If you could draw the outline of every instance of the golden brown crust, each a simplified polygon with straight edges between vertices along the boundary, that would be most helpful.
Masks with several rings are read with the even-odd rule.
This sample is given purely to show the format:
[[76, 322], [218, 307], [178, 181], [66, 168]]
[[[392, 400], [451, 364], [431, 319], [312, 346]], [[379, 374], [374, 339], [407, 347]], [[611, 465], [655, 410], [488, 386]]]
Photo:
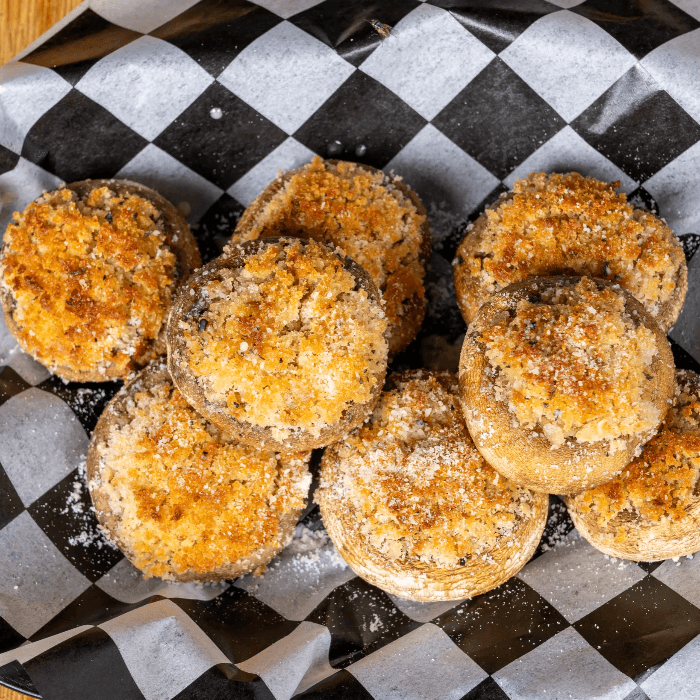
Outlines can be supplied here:
[[[307, 468], [310, 453], [282, 456], [237, 446], [231, 437], [206, 424], [175, 390], [164, 362], [154, 361], [123, 387], [105, 409], [92, 436], [87, 457], [88, 485], [99, 523], [134, 565], [143, 570], [146, 576], [156, 576], [180, 582], [230, 579], [251, 572], [268, 562], [289, 542], [301, 514], [311, 478]], [[195, 459], [202, 462], [201, 470], [194, 464]], [[228, 474], [228, 483], [220, 478]]]
[[[423, 280], [431, 249], [431, 232], [425, 208], [417, 194], [400, 180], [370, 166], [341, 161], [316, 158], [313, 163], [281, 175], [270, 184], [246, 210], [237, 225], [231, 240], [233, 244], [264, 237], [289, 236], [314, 239], [338, 246], [369, 273], [385, 299], [388, 324], [389, 355], [394, 355], [407, 346], [419, 331], [427, 306]], [[345, 177], [354, 176], [355, 182], [350, 194], [340, 189], [341, 178], [335, 176], [339, 169]], [[387, 193], [393, 188], [402, 194], [403, 203], [397, 203], [397, 198]], [[332, 200], [331, 188], [335, 191], [337, 211], [325, 203]], [[282, 199], [286, 192], [292, 199], [287, 202]], [[332, 221], [338, 211], [343, 215]], [[403, 227], [406, 233], [397, 233]]]
[[[105, 188], [128, 203], [131, 196], [146, 201], [161, 216], [156, 220], [164, 236], [163, 258], [174, 254], [174, 264], [167, 262], [162, 273], [143, 269], [137, 282], [163, 298], [157, 303], [144, 297], [143, 309], [149, 308], [149, 304], [162, 305], [162, 312], [141, 326], [140, 336], [132, 349], [121, 350], [116, 356], [118, 361], [101, 361], [87, 365], [84, 352], [89, 340], [82, 336], [91, 331], [90, 319], [95, 318], [95, 333], [107, 333], [104, 339], [100, 336], [93, 342], [105, 343], [106, 350], [115, 353], [119, 339], [111, 340], [111, 319], [124, 317], [119, 323], [123, 324], [131, 311], [115, 307], [116, 290], [105, 291], [103, 307], [97, 299], [83, 297], [77, 284], [85, 281], [81, 276], [84, 272], [81, 259], [89, 259], [77, 254], [61, 263], [70, 266], [71, 283], [76, 286], [72, 308], [79, 308], [72, 322], [78, 329], [70, 362], [53, 361], [26, 339], [32, 335], [31, 327], [28, 331], [16, 320], [17, 304], [13, 292], [7, 285], [0, 286], [0, 296], [7, 325], [22, 347], [61, 378], [73, 381], [104, 381], [108, 379], [122, 379], [165, 351], [164, 329], [167, 306], [175, 290], [201, 262], [197, 246], [188, 226], [173, 205], [156, 192], [138, 183], [124, 180], [85, 180], [67, 185], [66, 190], [75, 192], [79, 201], [87, 203], [91, 192]], [[118, 264], [128, 270], [130, 265], [140, 265], [141, 258], [129, 236], [136, 235], [132, 232], [122, 238], [104, 239], [105, 254], [110, 258], [105, 267], [105, 274], [113, 284], [115, 278], [107, 272], [110, 265]], [[106, 218], [103, 212], [86, 225], [86, 232], [112, 223], [110, 212]], [[134, 214], [135, 226], [145, 227], [146, 233], [153, 223], [140, 209]], [[75, 211], [65, 223], [74, 228], [83, 225]], [[51, 213], [47, 212], [31, 215], [40, 225], [49, 227], [42, 217]], [[46, 195], [30, 205], [25, 212], [36, 206], [43, 198], [58, 195], [60, 190]], [[91, 279], [83, 288], [93, 295], [95, 282]], [[166, 290], [158, 274], [167, 276], [169, 283]], [[118, 247], [124, 244], [130, 246], [129, 255]], [[37, 287], [37, 293], [52, 293]], [[7, 253], [7, 236], [3, 253]], [[65, 341], [70, 345], [71, 341], [67, 335]], [[94, 211], [101, 211], [96, 203]], [[109, 347], [110, 342], [114, 343], [114, 350]]]
[[591, 278], [581, 278], [578, 283], [562, 287], [543, 288], [536, 299], [520, 299], [510, 314], [484, 329], [477, 339], [483, 346], [489, 361], [495, 394], [504, 400], [520, 426], [534, 428], [538, 425], [555, 448], [568, 437], [584, 442], [610, 441], [610, 452], [616, 451], [618, 437], [645, 432], [656, 427], [662, 416], [656, 406], [643, 399], [642, 388], [657, 348], [654, 333], [638, 323], [625, 309], [625, 299], [612, 286], [599, 289]]
[[668, 409], [675, 385], [672, 354], [665, 335], [640, 303], [624, 290], [604, 280], [593, 280], [599, 289], [616, 288], [624, 298], [626, 312], [634, 319], [653, 332], [657, 348], [648, 370], [643, 376], [641, 399], [658, 408], [658, 422], [643, 434], [620, 435], [615, 452], [610, 449], [611, 441], [582, 442], [569, 438], [556, 449], [538, 425], [535, 429], [520, 426], [506, 400], [496, 398], [491, 369], [483, 344], [478, 340], [483, 332], [504, 319], [512, 317], [521, 299], [537, 299], [543, 289], [576, 286], [581, 278], [553, 277], [537, 278], [514, 284], [495, 294], [481, 308], [470, 326], [464, 342], [460, 359], [460, 382], [461, 402], [467, 424], [475, 444], [487, 461], [505, 477], [534, 490], [549, 493], [574, 493], [605, 483], [633, 459], [638, 448], [650, 439]]
[[371, 420], [340, 442], [327, 448], [322, 459], [321, 482], [316, 495], [326, 529], [343, 558], [357, 574], [386, 591], [408, 599], [420, 601], [458, 600], [488, 591], [518, 572], [533, 554], [546, 524], [548, 496], [529, 491], [501, 478], [480, 456], [470, 439], [459, 410], [456, 374], [418, 370], [392, 375]]
[[687, 555], [700, 550], [700, 376], [691, 372], [676, 370], [678, 388], [675, 403], [659, 431], [644, 447], [642, 454], [631, 462], [620, 475], [599, 487], [565, 498], [568, 510], [577, 529], [593, 546], [612, 556], [639, 561], [655, 561]]
[[681, 244], [671, 230], [657, 216], [628, 204], [625, 195], [614, 191], [619, 183], [608, 184], [574, 173], [545, 175], [532, 173], [528, 178], [516, 182], [512, 191], [504, 194], [478, 218], [458, 247], [453, 268], [457, 300], [465, 321], [469, 324], [490, 294], [529, 277], [567, 274], [592, 276], [617, 282], [637, 298], [666, 332], [677, 321], [687, 290], [687, 268]]
[[[353, 261], [313, 241], [267, 238], [228, 248], [224, 255], [201, 268], [180, 291], [173, 305], [167, 327], [168, 365], [176, 385], [199, 413], [246, 444], [284, 452], [321, 447], [336, 441], [364, 420], [378, 400], [386, 371], [386, 342], [383, 336], [386, 322], [381, 311], [379, 294], [368, 274]], [[301, 287], [312, 283], [312, 275], [296, 278], [293, 265], [283, 273], [273, 270], [272, 265], [288, 265], [276, 258], [281, 255], [304, 264], [319, 254], [327, 265], [314, 271], [335, 297], [330, 308], [309, 317], [307, 326], [296, 320], [308, 316]], [[249, 303], [245, 292], [223, 295], [235, 305], [216, 314], [222, 318], [210, 327], [212, 308], [208, 285], [237, 284], [244, 279], [264, 280], [257, 289], [275, 289], [275, 293]], [[223, 323], [227, 331], [205, 343], [197, 332], [203, 330], [210, 335]], [[215, 387], [211, 367], [226, 366]], [[335, 280], [339, 274], [351, 285], [344, 292]], [[303, 362], [297, 354], [305, 342], [310, 354]], [[319, 297], [308, 291], [309, 310]], [[254, 365], [243, 358], [253, 352]]]
[[[635, 561], [658, 561], [692, 554], [700, 550], [700, 498], [694, 501], [686, 507], [687, 517], [679, 522], [669, 521], [653, 524], [644, 523], [632, 514], [621, 514], [602, 530], [595, 522], [595, 518], [586, 517], [578, 507], [574, 497], [568, 496], [565, 500], [571, 518], [578, 532], [599, 551], [612, 556]], [[624, 542], [616, 542], [616, 533], [621, 529], [627, 533]]]

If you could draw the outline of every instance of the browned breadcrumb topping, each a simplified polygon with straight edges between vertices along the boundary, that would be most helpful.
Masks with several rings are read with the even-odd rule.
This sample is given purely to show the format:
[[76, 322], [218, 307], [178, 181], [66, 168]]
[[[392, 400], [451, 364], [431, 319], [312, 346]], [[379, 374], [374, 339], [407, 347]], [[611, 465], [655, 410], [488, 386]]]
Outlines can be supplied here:
[[675, 403], [658, 432], [644, 447], [642, 455], [633, 460], [618, 476], [606, 484], [578, 495], [575, 500], [581, 510], [594, 516], [600, 528], [609, 529], [617, 542], [626, 541], [629, 534], [625, 524], [632, 520], [655, 523], [684, 520], [688, 515], [687, 507], [700, 499], [700, 378], [691, 372], [677, 372], [678, 387]]
[[462, 300], [473, 316], [490, 295], [510, 284], [531, 277], [564, 274], [586, 275], [613, 280], [632, 293], [653, 316], [658, 316], [662, 305], [672, 298], [684, 259], [682, 247], [672, 231], [657, 216], [628, 204], [625, 194], [614, 192], [620, 182], [609, 184], [576, 173], [556, 174], [533, 173], [528, 178], [516, 181], [511, 195], [485, 212], [487, 219], [486, 228], [477, 245], [473, 245], [468, 234], [460, 245], [455, 261], [472, 279], [464, 282]]
[[655, 427], [661, 418], [658, 408], [643, 396], [645, 382], [651, 379], [648, 373], [657, 348], [653, 332], [631, 317], [625, 307], [625, 299], [618, 287], [598, 288], [591, 279], [583, 277], [576, 285], [543, 288], [537, 301], [520, 300], [512, 317], [507, 316], [482, 333], [480, 338], [495, 377], [496, 400], [506, 401], [519, 426], [533, 428], [538, 424], [553, 446], [560, 446], [568, 437], [584, 442], [610, 441], [611, 453], [624, 447], [622, 436], [640, 434]]
[[108, 367], [123, 375], [151, 358], [151, 342], [158, 336], [172, 297], [176, 260], [161, 222], [161, 213], [147, 200], [137, 196], [120, 197], [105, 186], [92, 191], [85, 200], [66, 187], [44, 195], [15, 216], [5, 235], [1, 262], [2, 286], [14, 300], [13, 318], [18, 328], [18, 339], [22, 347], [50, 369], [68, 367], [77, 371], [95, 370], [104, 374]]
[[453, 372], [416, 371], [393, 377], [398, 388], [384, 392], [370, 422], [327, 450], [324, 456], [320, 488], [329, 502], [350, 513], [347, 522], [373, 548], [392, 560], [418, 560], [449, 568], [461, 566], [472, 557], [488, 558], [499, 541], [508, 541], [518, 530], [523, 519], [532, 513], [532, 493], [500, 476], [481, 456], [472, 443], [460, 410], [457, 378]]
[[404, 303], [414, 297], [423, 299], [425, 292], [423, 282], [425, 267], [420, 255], [425, 216], [419, 214], [414, 205], [393, 183], [392, 178], [382, 173], [373, 173], [359, 165], [347, 162], [329, 163], [317, 157], [289, 180], [266, 206], [253, 227], [232, 237], [232, 243], [272, 236], [287, 236], [312, 239], [337, 246], [369, 273], [385, 301], [389, 330], [400, 323], [404, 312]]
[[136, 390], [127, 405], [128, 421], [123, 427], [112, 426], [107, 443], [100, 446], [99, 473], [96, 486], [108, 495], [111, 510], [120, 519], [114, 534], [133, 554], [133, 563], [148, 576], [168, 578], [191, 570], [200, 573], [210, 572], [228, 563], [242, 560], [263, 548], [284, 546], [287, 542], [280, 542], [280, 517], [294, 510], [303, 508], [311, 480], [307, 466], [310, 453], [280, 455], [242, 445], [207, 421], [191, 408], [169, 380], [153, 386]]
[[275, 439], [284, 440], [295, 430], [303, 429], [317, 436], [323, 428], [339, 421], [352, 402], [362, 405], [371, 399], [373, 389], [383, 378], [386, 365], [387, 345], [384, 336], [386, 320], [379, 303], [371, 299], [363, 288], [358, 288], [352, 274], [344, 268], [342, 258], [321, 244], [287, 239], [286, 243], [270, 243], [249, 256], [241, 269], [222, 270], [202, 285], [202, 302], [206, 307], [201, 316], [181, 322], [190, 371], [198, 378], [208, 400], [225, 404], [230, 414], [238, 420], [275, 429]]

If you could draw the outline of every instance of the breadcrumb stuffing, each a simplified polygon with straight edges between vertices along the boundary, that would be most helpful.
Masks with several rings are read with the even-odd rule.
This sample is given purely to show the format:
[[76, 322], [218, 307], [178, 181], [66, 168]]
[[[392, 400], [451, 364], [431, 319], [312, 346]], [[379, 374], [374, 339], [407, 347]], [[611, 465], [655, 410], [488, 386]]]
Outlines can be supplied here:
[[312, 162], [292, 177], [264, 208], [252, 226], [233, 235], [231, 243], [271, 236], [287, 236], [312, 239], [338, 247], [368, 272], [385, 300], [390, 338], [395, 327], [401, 325], [405, 311], [404, 304], [413, 298], [423, 300], [425, 296], [424, 284], [425, 266], [421, 256], [423, 241], [422, 229], [426, 218], [394, 183], [390, 176], [372, 172], [360, 165], [347, 162], [329, 163], [316, 156]]
[[171, 250], [160, 212], [147, 200], [137, 196], [120, 197], [107, 187], [94, 189], [84, 200], [67, 188], [47, 193], [16, 215], [6, 231], [0, 264], [2, 290], [9, 295], [14, 305], [12, 317], [17, 326], [17, 338], [23, 348], [49, 369], [70, 368], [75, 371], [96, 371], [104, 375], [125, 376], [154, 357], [152, 345], [159, 333], [172, 298], [175, 280], [176, 257]]
[[485, 212], [484, 228], [478, 226], [462, 240], [455, 258], [455, 281], [462, 310], [468, 323], [490, 295], [512, 283], [532, 277], [564, 274], [587, 275], [616, 281], [641, 302], [652, 316], [658, 317], [664, 304], [671, 300], [675, 292], [679, 275], [685, 264], [682, 246], [671, 230], [657, 216], [628, 204], [625, 194], [615, 192], [620, 182], [609, 184], [576, 173], [556, 174], [533, 173], [527, 178], [516, 181], [512, 191]]
[[674, 404], [657, 434], [645, 446], [642, 454], [631, 462], [621, 473], [608, 483], [574, 497], [575, 504], [590, 517], [594, 517], [598, 527], [605, 531], [617, 542], [627, 541], [631, 531], [626, 526], [636, 522], [659, 523], [671, 521], [677, 522], [688, 518], [688, 506], [700, 499], [700, 378], [692, 372], [676, 371], [678, 387]]
[[512, 317], [506, 316], [481, 334], [479, 340], [483, 343], [493, 376], [497, 400], [506, 402], [520, 426], [533, 429], [538, 425], [554, 447], [560, 446], [568, 437], [584, 443], [609, 440], [611, 454], [625, 446], [620, 437], [641, 434], [655, 427], [662, 417], [658, 408], [644, 397], [644, 385], [653, 378], [648, 373], [657, 349], [654, 334], [626, 311], [624, 296], [614, 287], [599, 288], [591, 279], [583, 277], [576, 285], [543, 288], [533, 301], [521, 299]]
[[343, 267], [343, 259], [321, 244], [288, 239], [281, 243], [262, 242], [255, 253], [249, 253], [242, 268], [219, 270], [202, 283], [201, 295], [194, 305], [202, 314], [180, 322], [186, 347], [185, 360], [209, 401], [225, 405], [234, 419], [276, 429], [275, 439], [283, 440], [300, 428], [317, 437], [323, 428], [338, 422], [352, 403], [363, 404], [371, 400], [375, 386], [383, 380], [387, 359], [386, 319], [378, 301], [372, 300], [350, 272]]
[[510, 540], [520, 527], [523, 519], [532, 514], [533, 493], [503, 478], [483, 459], [472, 443], [460, 410], [456, 375], [448, 371], [432, 372], [419, 370], [390, 377], [396, 388], [384, 392], [370, 422], [324, 452], [319, 493], [332, 507], [345, 512], [344, 523], [373, 548], [391, 560], [412, 561], [418, 560], [448, 568], [457, 568], [473, 557], [487, 558], [500, 540]]
[[185, 400], [168, 379], [149, 387], [136, 385], [128, 402], [126, 423], [112, 426], [106, 442], [100, 445], [98, 477], [91, 488], [98, 488], [108, 495], [110, 508], [118, 520], [114, 533], [122, 545], [133, 553], [133, 563], [147, 575], [165, 578], [191, 570], [200, 573], [210, 572], [228, 563], [243, 560], [262, 548], [281, 547], [279, 522], [285, 514], [304, 507], [311, 479], [308, 469], [309, 452], [282, 455], [245, 446], [201, 417]]

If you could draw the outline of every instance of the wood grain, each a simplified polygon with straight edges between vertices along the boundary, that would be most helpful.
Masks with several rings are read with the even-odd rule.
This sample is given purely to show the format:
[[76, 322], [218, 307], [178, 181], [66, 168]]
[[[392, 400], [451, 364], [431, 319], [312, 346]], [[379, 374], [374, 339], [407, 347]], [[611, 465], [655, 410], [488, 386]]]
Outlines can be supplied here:
[[[23, 49], [79, 4], [81, 0], [0, 0], [0, 66], [6, 62]], [[5, 700], [1, 694], [0, 700]]]
[[28, 696], [15, 692], [4, 687], [0, 685], [0, 700], [33, 700]]

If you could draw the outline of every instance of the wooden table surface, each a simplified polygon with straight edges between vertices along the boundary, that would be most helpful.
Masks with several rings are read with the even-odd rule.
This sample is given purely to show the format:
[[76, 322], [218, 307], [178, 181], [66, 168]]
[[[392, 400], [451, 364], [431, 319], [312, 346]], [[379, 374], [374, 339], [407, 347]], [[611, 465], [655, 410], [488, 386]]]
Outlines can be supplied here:
[[[37, 38], [71, 10], [79, 4], [81, 0], [0, 0], [0, 65], [7, 61]], [[0, 700], [5, 700], [1, 693]]]
[[0, 687], [0, 700], [33, 700], [28, 696], [21, 694], [17, 693], [1, 686]]
[[[0, 0], [0, 66], [6, 62], [38, 37], [80, 3], [80, 0]], [[29, 697], [0, 687], [0, 700], [21, 700]]]

